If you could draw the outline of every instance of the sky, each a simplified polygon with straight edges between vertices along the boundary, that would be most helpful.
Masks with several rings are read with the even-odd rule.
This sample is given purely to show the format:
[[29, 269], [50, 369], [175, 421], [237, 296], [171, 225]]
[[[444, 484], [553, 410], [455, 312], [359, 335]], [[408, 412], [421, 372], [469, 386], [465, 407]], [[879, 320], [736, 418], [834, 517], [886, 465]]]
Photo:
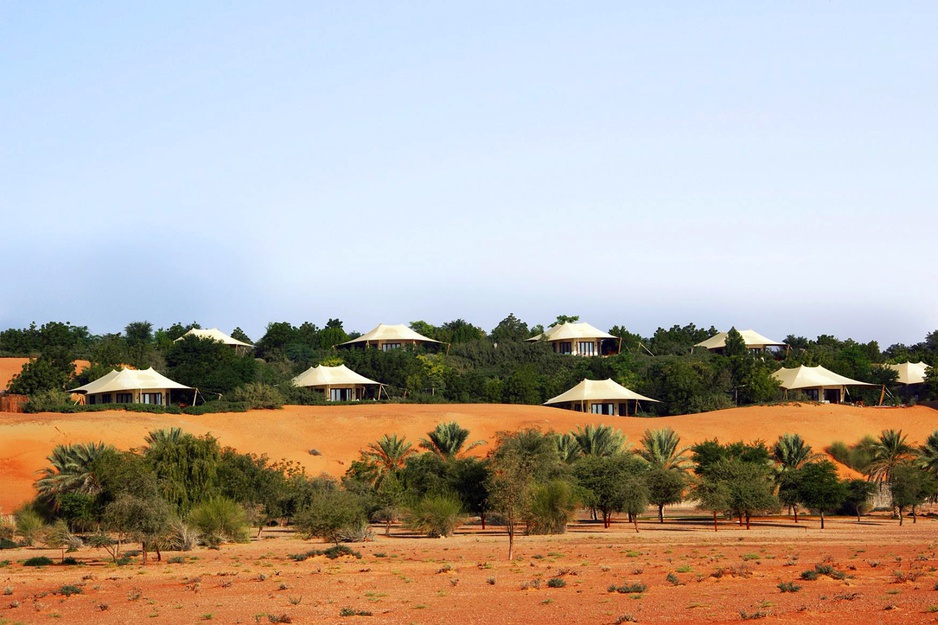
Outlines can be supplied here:
[[0, 263], [0, 329], [58, 320], [88, 327], [95, 334], [119, 332], [131, 321], [150, 321], [155, 328], [193, 321], [229, 332], [237, 325], [256, 341], [270, 322], [316, 323], [339, 317], [348, 331], [366, 332], [379, 323], [444, 322], [462, 318], [488, 331], [511, 312], [532, 326], [573, 314], [606, 331], [616, 324], [646, 336], [675, 324], [753, 329], [773, 338], [826, 334], [881, 344], [916, 343], [938, 327], [935, 236], [938, 226], [938, 4], [934, 2], [515, 2], [120, 2], [69, 3], [40, 1], [0, 3]]

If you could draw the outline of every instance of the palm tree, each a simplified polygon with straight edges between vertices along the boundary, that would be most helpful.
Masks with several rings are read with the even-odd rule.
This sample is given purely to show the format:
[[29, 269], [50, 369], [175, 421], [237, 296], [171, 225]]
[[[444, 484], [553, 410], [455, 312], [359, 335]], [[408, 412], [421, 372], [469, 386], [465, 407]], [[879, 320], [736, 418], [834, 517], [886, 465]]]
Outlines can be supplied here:
[[362, 451], [362, 458], [376, 469], [376, 484], [380, 482], [387, 473], [401, 469], [409, 456], [417, 453], [410, 443], [403, 437], [398, 438], [396, 434], [385, 434], [375, 442], [369, 444], [367, 450]]
[[676, 470], [683, 473], [690, 469], [691, 463], [686, 454], [690, 449], [686, 447], [679, 448], [681, 438], [670, 428], [663, 428], [654, 430], [647, 429], [644, 433], [641, 442], [641, 447], [638, 451], [639, 455], [655, 467], [667, 470]]
[[925, 442], [918, 450], [919, 459], [919, 463], [922, 468], [933, 476], [938, 476], [938, 430], [934, 430], [927, 438]]
[[469, 430], [463, 428], [456, 422], [438, 424], [435, 429], [427, 434], [428, 438], [421, 440], [419, 446], [447, 461], [454, 460], [462, 454], [486, 443], [482, 440], [476, 441], [463, 448], [469, 435]]
[[589, 455], [605, 457], [622, 452], [627, 446], [627, 439], [620, 431], [602, 424], [595, 426], [589, 424], [582, 428], [577, 425], [577, 431], [572, 434], [584, 455]]
[[572, 462], [581, 455], [582, 451], [574, 435], [570, 433], [564, 433], [555, 436], [554, 440], [558, 455], [561, 461], [568, 464]]
[[901, 430], [890, 430], [883, 431], [879, 437], [871, 447], [872, 459], [867, 469], [868, 478], [881, 486], [889, 481], [896, 466], [906, 461], [914, 459], [916, 455], [916, 450], [906, 442], [907, 436], [902, 434]]
[[114, 448], [102, 442], [98, 443], [91, 442], [56, 446], [48, 459], [52, 466], [40, 470], [41, 476], [34, 484], [40, 497], [50, 501], [57, 507], [60, 496], [67, 493], [76, 493], [95, 496], [101, 490], [95, 470], [96, 461], [105, 452]]
[[822, 454], [813, 453], [811, 446], [804, 441], [800, 435], [787, 433], [779, 436], [772, 449], [772, 457], [778, 466], [778, 471], [782, 473], [801, 468], [805, 463], [823, 458]]
[[181, 428], [177, 427], [150, 431], [145, 438], [148, 448], [151, 449], [161, 445], [178, 443], [184, 434]]

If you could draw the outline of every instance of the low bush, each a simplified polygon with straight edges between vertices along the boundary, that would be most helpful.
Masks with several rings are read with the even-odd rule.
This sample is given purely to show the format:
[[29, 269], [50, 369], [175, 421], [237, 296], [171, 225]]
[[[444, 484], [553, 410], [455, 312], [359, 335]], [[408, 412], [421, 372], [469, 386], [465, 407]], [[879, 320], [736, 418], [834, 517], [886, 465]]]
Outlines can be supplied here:
[[209, 499], [199, 504], [190, 511], [187, 519], [200, 533], [205, 544], [213, 547], [227, 541], [243, 543], [249, 541], [249, 530], [244, 509], [236, 502], [226, 497], [218, 496]]
[[54, 562], [50, 558], [43, 556], [37, 556], [28, 559], [23, 562], [23, 566], [36, 567], [40, 567], [52, 565]]
[[196, 415], [200, 415], [216, 413], [247, 412], [251, 407], [249, 402], [232, 402], [219, 400], [209, 402], [196, 406], [190, 406], [182, 409], [183, 414]]
[[425, 497], [409, 510], [405, 518], [405, 523], [410, 527], [431, 537], [442, 537], [451, 536], [457, 528], [465, 522], [467, 517], [462, 510], [462, 504], [457, 498], [449, 496], [430, 495]]
[[252, 409], [279, 409], [283, 406], [285, 399], [282, 393], [275, 387], [271, 385], [257, 382], [259, 383], [248, 383], [243, 386], [236, 388], [231, 394], [232, 401], [240, 403], [248, 403]]
[[620, 586], [612, 585], [607, 588], [608, 592], [616, 592], [622, 594], [642, 593], [646, 591], [647, 585], [641, 582], [636, 582], [632, 583], [627, 583]]

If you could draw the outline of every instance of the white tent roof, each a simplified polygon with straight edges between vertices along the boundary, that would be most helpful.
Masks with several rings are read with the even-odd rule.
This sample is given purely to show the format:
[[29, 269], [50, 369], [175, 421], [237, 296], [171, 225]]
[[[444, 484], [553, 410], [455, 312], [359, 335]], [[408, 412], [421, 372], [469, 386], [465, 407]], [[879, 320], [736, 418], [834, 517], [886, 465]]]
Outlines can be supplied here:
[[200, 329], [192, 328], [181, 337], [175, 340], [180, 341], [186, 336], [193, 336], [204, 339], [211, 339], [229, 345], [245, 347], [253, 347], [252, 344], [240, 341], [222, 332], [218, 328], [204, 329]]
[[[739, 331], [747, 347], [779, 346], [781, 347], [786, 345], [768, 338], [758, 333], [751, 329]], [[725, 347], [726, 339], [729, 332], [719, 332], [719, 333], [695, 345], [695, 347], [703, 347], [707, 349], [720, 349]]]
[[369, 332], [355, 339], [340, 344], [347, 345], [356, 343], [380, 341], [416, 341], [438, 343], [439, 341], [426, 337], [414, 331], [404, 324], [390, 325], [380, 324]]
[[319, 387], [353, 385], [380, 385], [380, 383], [369, 379], [349, 369], [345, 365], [331, 366], [320, 365], [308, 369], [291, 380], [296, 387]]
[[635, 400], [657, 402], [659, 401], [638, 394], [622, 386], [611, 379], [601, 380], [592, 380], [584, 379], [574, 387], [562, 394], [548, 400], [544, 405], [548, 405], [571, 402], [592, 401], [627, 400]]
[[78, 388], [72, 389], [68, 392], [92, 394], [137, 390], [189, 389], [190, 387], [177, 383], [161, 375], [152, 368], [144, 370], [132, 370], [126, 369], [114, 370], [102, 377]]
[[802, 365], [796, 368], [783, 368], [773, 373], [773, 377], [777, 379], [782, 387], [789, 390], [808, 388], [850, 386], [877, 386], [873, 384], [853, 380], [832, 372], [821, 366], [810, 367]]
[[564, 340], [589, 339], [612, 339], [617, 338], [612, 335], [602, 331], [585, 322], [568, 322], [556, 325], [550, 328], [543, 333], [531, 338], [526, 341], [536, 341], [543, 338], [549, 342]]
[[888, 364], [884, 366], [898, 372], [897, 382], [903, 384], [915, 384], [924, 383], [925, 379], [926, 371], [929, 367], [923, 362], [914, 363], [908, 362], [898, 364]]

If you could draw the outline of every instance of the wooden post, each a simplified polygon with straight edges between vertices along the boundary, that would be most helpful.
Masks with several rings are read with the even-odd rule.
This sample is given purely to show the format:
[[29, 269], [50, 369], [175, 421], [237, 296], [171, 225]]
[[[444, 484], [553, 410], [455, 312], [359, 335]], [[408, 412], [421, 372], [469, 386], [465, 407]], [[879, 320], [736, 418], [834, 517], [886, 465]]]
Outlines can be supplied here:
[[881, 395], [879, 403], [879, 407], [883, 405], [886, 389], [885, 385], [882, 385]]

